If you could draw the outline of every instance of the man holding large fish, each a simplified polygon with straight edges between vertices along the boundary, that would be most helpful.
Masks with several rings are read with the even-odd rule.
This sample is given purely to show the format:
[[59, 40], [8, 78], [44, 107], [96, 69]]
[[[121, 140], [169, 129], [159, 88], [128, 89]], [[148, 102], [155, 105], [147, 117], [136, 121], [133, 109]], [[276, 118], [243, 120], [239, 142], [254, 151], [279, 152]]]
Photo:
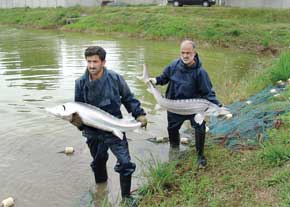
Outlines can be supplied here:
[[[179, 130], [185, 120], [190, 120], [192, 126], [195, 130], [195, 139], [197, 155], [197, 163], [199, 167], [204, 167], [208, 164], [206, 158], [204, 155], [204, 147], [206, 130], [204, 118], [205, 113], [220, 112], [229, 113], [228, 111], [224, 110], [221, 103], [217, 99], [207, 72], [202, 66], [201, 62], [195, 49], [195, 43], [190, 40], [183, 40], [180, 46], [181, 53], [180, 58], [174, 61], [166, 67], [161, 75], [155, 78], [147, 78], [146, 82], [156, 85], [163, 85], [168, 84], [166, 92], [166, 98], [159, 98], [163, 103], [165, 109], [167, 109], [168, 130], [168, 134], [171, 148], [179, 148], [180, 142], [180, 137]], [[178, 111], [176, 106], [181, 106]], [[205, 106], [204, 109], [200, 106]], [[219, 110], [220, 107], [223, 110]]]
[[[130, 114], [131, 113], [134, 118], [141, 123], [141, 127], [145, 127], [147, 123], [144, 110], [142, 109], [139, 101], [134, 97], [122, 76], [106, 68], [105, 63], [106, 52], [102, 47], [96, 46], [90, 46], [85, 51], [85, 56], [87, 64], [87, 68], [83, 76], [76, 80], [75, 87], [75, 102], [80, 102], [92, 105], [120, 119], [121, 122], [122, 114], [120, 108], [122, 103]], [[83, 134], [87, 139], [87, 143], [93, 159], [91, 167], [94, 173], [96, 183], [107, 182], [107, 176], [106, 163], [108, 159], [108, 149], [110, 149], [117, 158], [117, 163], [114, 168], [120, 175], [121, 196], [122, 195], [123, 200], [130, 199], [131, 177], [136, 168], [135, 164], [131, 162], [126, 135], [117, 130], [110, 132], [106, 129], [102, 130], [102, 127], [98, 129], [84, 124], [79, 113], [74, 113], [71, 123], [73, 124], [82, 130]], [[113, 121], [104, 123], [104, 127], [117, 121], [115, 121], [108, 116], [106, 116], [103, 120], [107, 118]]]

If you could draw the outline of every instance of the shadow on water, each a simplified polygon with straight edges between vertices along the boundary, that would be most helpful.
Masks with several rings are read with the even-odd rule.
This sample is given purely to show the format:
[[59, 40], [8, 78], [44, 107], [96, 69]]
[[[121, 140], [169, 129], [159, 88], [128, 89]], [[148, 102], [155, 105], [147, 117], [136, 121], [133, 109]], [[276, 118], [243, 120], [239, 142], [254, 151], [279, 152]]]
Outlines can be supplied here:
[[[156, 144], [148, 141], [148, 138], [159, 136], [167, 136], [166, 125], [166, 112], [154, 110], [155, 104], [153, 97], [146, 89], [145, 84], [135, 78], [142, 73], [142, 65], [146, 62], [152, 76], [158, 75], [167, 64], [178, 57], [179, 47], [178, 42], [166, 41], [160, 42], [124, 39], [107, 36], [96, 36], [81, 34], [73, 34], [49, 31], [26, 30], [0, 26], [0, 111], [1, 115], [0, 154], [1, 159], [0, 168], [0, 200], [10, 196], [16, 197], [16, 206], [28, 207], [49, 206], [83, 206], [98, 205], [100, 199], [107, 197], [108, 203], [117, 206], [120, 198], [119, 175], [112, 170], [117, 160], [111, 154], [107, 165], [109, 177], [107, 185], [99, 188], [94, 186], [94, 179], [89, 166], [90, 162], [90, 154], [85, 142], [79, 131], [67, 123], [45, 114], [44, 108], [73, 100], [75, 79], [82, 75], [85, 69], [85, 64], [83, 53], [86, 47], [90, 45], [101, 45], [107, 50], [107, 67], [116, 71], [123, 75], [137, 98], [141, 100], [143, 106], [146, 110], [150, 121], [147, 131], [139, 133], [132, 132], [128, 133], [130, 151], [132, 159], [137, 165], [132, 184], [132, 190], [136, 190], [145, 180], [143, 173], [147, 169], [143, 164], [153, 159], [164, 161], [168, 161], [169, 148], [168, 143]], [[200, 48], [199, 54], [212, 79], [217, 93], [229, 90], [224, 83], [228, 81], [239, 81], [254, 68], [258, 68], [261, 58], [253, 54], [223, 49]], [[65, 148], [65, 146], [74, 146], [75, 153], [72, 157], [57, 153]]]

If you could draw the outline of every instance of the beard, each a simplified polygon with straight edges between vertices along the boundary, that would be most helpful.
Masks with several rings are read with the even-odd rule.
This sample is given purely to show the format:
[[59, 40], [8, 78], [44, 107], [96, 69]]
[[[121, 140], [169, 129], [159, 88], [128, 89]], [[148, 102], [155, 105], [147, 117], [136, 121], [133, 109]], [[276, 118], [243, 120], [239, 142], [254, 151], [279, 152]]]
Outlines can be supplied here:
[[101, 69], [95, 68], [88, 68], [88, 69], [90, 73], [90, 74], [94, 75], [98, 73], [100, 70]]
[[195, 63], [194, 59], [188, 58], [181, 58], [182, 62], [187, 65], [191, 65]]

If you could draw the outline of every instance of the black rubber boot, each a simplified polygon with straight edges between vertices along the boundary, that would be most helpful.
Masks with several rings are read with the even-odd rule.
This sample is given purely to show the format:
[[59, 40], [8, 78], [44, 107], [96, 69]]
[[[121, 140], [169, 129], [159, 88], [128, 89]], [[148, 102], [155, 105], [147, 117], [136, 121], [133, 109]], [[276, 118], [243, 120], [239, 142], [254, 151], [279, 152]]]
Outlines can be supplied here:
[[197, 161], [198, 167], [202, 167], [200, 168], [206, 167], [207, 163], [207, 161], [204, 155], [204, 151], [205, 137], [205, 132], [198, 132], [196, 129], [195, 136], [195, 140], [197, 155]]
[[130, 197], [131, 181], [131, 176], [124, 176], [120, 175], [120, 180], [121, 194], [122, 198]]
[[95, 180], [96, 184], [106, 182], [108, 177], [107, 174], [106, 162], [102, 162], [98, 164], [98, 168], [94, 169], [93, 170], [95, 178]]
[[178, 130], [168, 130], [168, 133], [170, 145], [171, 148], [179, 148], [180, 144], [180, 135]]
[[120, 184], [121, 190], [122, 202], [125, 206], [132, 207], [136, 207], [138, 206], [134, 198], [130, 195], [131, 185], [131, 175], [129, 176], [124, 176], [120, 175]]

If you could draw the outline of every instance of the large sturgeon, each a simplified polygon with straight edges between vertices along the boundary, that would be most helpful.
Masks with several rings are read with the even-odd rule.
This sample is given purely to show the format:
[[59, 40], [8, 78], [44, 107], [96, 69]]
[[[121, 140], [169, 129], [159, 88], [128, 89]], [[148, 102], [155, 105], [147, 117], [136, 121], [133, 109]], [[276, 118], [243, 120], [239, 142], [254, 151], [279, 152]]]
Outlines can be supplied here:
[[156, 86], [152, 82], [148, 82], [149, 74], [146, 66], [144, 63], [143, 68], [143, 75], [141, 78], [145, 82], [147, 83], [151, 92], [159, 105], [166, 110], [173, 113], [183, 115], [191, 115], [196, 114], [195, 119], [196, 123], [202, 124], [203, 120], [204, 120], [205, 116], [213, 116], [226, 115], [230, 114], [230, 110], [225, 107], [220, 107], [213, 103], [205, 99], [197, 98], [191, 99], [187, 99], [175, 100], [164, 98], [161, 93]]
[[141, 123], [136, 121], [133, 117], [120, 119], [94, 106], [85, 103], [77, 102], [69, 102], [67, 103], [50, 108], [46, 108], [46, 112], [47, 111], [55, 116], [68, 121], [72, 121], [72, 115], [77, 112], [81, 118], [83, 123], [88, 126], [106, 131], [111, 132], [116, 136], [123, 140], [123, 132], [134, 130], [140, 127]]

